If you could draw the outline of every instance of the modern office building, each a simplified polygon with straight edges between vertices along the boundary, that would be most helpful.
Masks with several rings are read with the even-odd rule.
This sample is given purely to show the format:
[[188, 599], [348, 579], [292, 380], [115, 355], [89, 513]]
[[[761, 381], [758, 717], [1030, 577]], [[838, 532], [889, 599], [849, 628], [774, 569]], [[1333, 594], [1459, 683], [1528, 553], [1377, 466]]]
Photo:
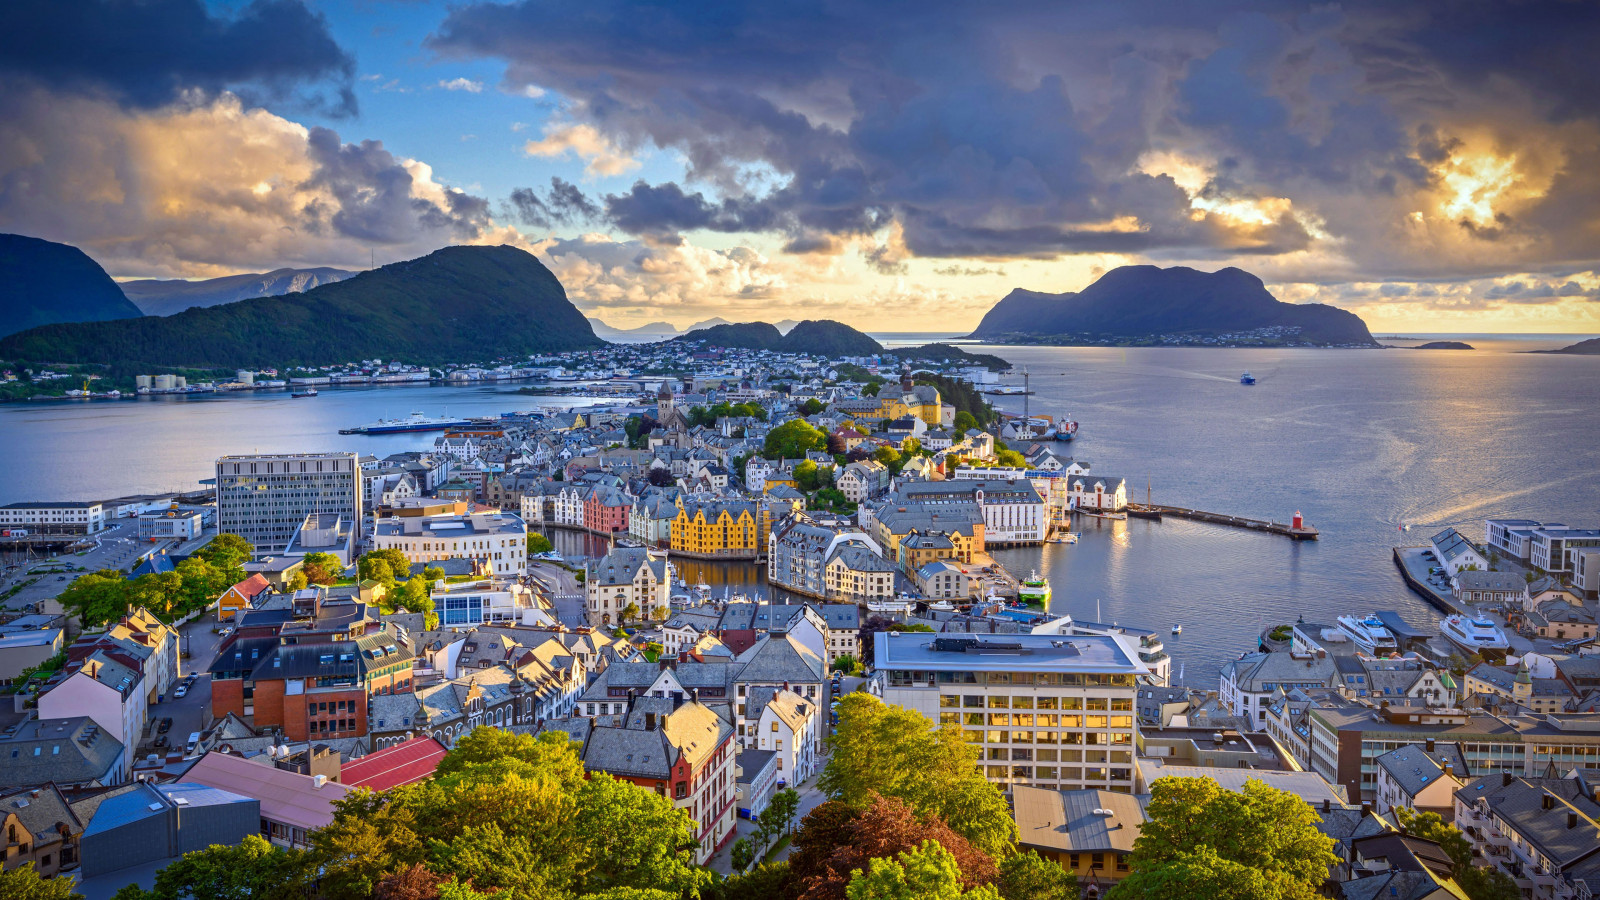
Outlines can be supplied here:
[[216, 461], [217, 516], [219, 532], [237, 534], [249, 541], [259, 555], [282, 553], [312, 514], [340, 515], [346, 522], [360, 522], [362, 509], [362, 476], [356, 452], [334, 452], [326, 453], [225, 456]]
[[488, 572], [501, 577], [515, 577], [524, 573], [527, 561], [527, 529], [519, 516], [504, 511], [464, 515], [443, 515], [383, 519], [376, 523], [372, 541], [374, 549], [399, 549], [413, 564], [455, 559], [481, 560]]
[[1121, 635], [992, 635], [910, 632], [880, 632], [875, 635], [875, 691], [887, 703], [913, 709], [939, 723], [959, 726], [968, 741], [980, 747], [988, 779], [1007, 790], [1021, 784], [1060, 790], [1095, 788], [1123, 793], [1134, 792], [1135, 702], [1139, 679], [1150, 676], [1150, 667], [1140, 660], [1137, 638]]

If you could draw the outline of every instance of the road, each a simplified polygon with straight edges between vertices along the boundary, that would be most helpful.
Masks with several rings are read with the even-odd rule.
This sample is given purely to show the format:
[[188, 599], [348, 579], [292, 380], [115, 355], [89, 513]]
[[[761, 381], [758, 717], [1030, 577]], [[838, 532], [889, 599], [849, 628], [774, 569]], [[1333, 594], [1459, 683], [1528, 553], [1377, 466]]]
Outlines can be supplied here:
[[[91, 539], [96, 545], [78, 553], [65, 553], [22, 565], [8, 572], [5, 579], [0, 582], [0, 594], [19, 583], [35, 577], [40, 579], [6, 601], [5, 608], [14, 610], [31, 609], [41, 601], [53, 599], [80, 575], [105, 569], [127, 570], [141, 555], [171, 542], [156, 544], [135, 539], [136, 523], [130, 518], [116, 521]], [[34, 576], [33, 572], [64, 567], [83, 570]]]
[[173, 724], [167, 736], [174, 745], [181, 747], [190, 733], [200, 731], [209, 725], [210, 676], [206, 673], [221, 642], [220, 636], [213, 631], [215, 624], [204, 614], [198, 619], [179, 627], [182, 652], [179, 661], [179, 677], [194, 673], [199, 675], [181, 699], [168, 694], [163, 700], [151, 706], [149, 714], [150, 724], [139, 749], [141, 756], [154, 750], [148, 745], [157, 735], [157, 727], [162, 718], [173, 718]]

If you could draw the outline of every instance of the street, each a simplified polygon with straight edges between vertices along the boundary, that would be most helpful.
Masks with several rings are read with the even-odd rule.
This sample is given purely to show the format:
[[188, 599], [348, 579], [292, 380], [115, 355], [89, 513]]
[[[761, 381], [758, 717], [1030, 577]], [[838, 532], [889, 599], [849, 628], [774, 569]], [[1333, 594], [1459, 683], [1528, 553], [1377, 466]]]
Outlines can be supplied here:
[[[125, 571], [143, 554], [172, 542], [142, 542], [134, 538], [136, 527], [133, 519], [118, 520], [91, 538], [95, 546], [77, 553], [65, 553], [25, 563], [10, 571], [0, 583], [0, 594], [17, 584], [37, 578], [36, 582], [24, 588], [5, 602], [5, 607], [12, 610], [31, 609], [40, 601], [52, 599], [80, 575], [109, 568]], [[82, 569], [82, 571], [35, 573], [58, 568]]]

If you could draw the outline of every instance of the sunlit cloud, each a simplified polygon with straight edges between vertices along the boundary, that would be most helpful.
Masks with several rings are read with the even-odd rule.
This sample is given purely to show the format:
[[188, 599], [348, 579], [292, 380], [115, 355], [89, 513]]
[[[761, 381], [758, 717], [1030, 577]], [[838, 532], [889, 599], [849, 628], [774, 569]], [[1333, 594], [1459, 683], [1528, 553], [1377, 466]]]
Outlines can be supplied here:
[[523, 152], [532, 157], [557, 158], [572, 154], [584, 160], [586, 173], [593, 177], [600, 177], [621, 175], [640, 167], [640, 162], [624, 152], [592, 125], [577, 123], [550, 123], [545, 126], [543, 139], [527, 141]]

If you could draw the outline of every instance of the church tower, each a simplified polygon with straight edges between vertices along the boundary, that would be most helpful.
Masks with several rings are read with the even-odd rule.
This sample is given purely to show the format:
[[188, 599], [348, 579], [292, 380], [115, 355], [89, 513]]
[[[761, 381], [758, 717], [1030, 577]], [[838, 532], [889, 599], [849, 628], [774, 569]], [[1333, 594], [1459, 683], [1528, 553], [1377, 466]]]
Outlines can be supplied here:
[[657, 395], [658, 406], [657, 413], [657, 421], [664, 426], [670, 426], [675, 406], [675, 400], [670, 381], [663, 380]]
[[903, 394], [911, 394], [914, 388], [914, 384], [911, 367], [909, 363], [905, 363], [902, 368], [901, 375], [901, 389]]

